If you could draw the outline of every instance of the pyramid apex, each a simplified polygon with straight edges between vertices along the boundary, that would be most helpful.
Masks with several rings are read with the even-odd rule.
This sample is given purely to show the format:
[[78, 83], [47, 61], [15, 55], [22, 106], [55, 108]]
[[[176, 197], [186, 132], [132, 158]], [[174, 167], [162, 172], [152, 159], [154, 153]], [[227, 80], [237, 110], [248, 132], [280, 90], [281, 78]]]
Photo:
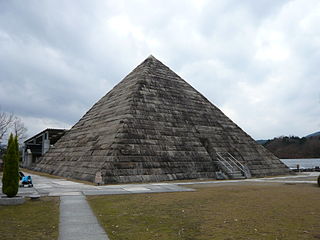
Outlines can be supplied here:
[[159, 61], [159, 60], [155, 58], [151, 53], [146, 60], [150, 60], [155, 61], [153, 60]]

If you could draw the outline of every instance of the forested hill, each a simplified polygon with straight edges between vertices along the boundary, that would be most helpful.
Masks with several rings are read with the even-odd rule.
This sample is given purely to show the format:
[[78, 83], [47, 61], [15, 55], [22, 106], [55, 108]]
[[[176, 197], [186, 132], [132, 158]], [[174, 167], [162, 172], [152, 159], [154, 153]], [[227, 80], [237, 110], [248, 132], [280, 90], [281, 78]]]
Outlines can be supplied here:
[[279, 158], [320, 158], [320, 136], [316, 136], [304, 137], [300, 138], [295, 136], [288, 137], [284, 136], [286, 137], [281, 137], [275, 138], [271, 140], [267, 140], [263, 145], [265, 147], [269, 150], [275, 155]]
[[320, 136], [320, 131], [313, 133], [306, 136], [308, 138], [309, 137], [313, 137]]

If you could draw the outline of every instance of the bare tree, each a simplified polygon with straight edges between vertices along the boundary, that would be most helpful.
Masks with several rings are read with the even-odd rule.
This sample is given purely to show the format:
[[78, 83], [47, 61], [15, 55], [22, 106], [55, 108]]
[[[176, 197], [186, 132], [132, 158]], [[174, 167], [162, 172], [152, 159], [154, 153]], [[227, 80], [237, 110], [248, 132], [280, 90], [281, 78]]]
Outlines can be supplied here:
[[27, 129], [24, 124], [20, 118], [11, 113], [4, 112], [0, 110], [0, 143], [2, 142], [9, 132], [9, 131], [15, 134], [18, 138], [19, 142], [20, 142], [25, 139], [26, 139], [26, 135]]
[[14, 126], [12, 126], [14, 133], [17, 137], [19, 141], [20, 142], [25, 139], [26, 139], [27, 136], [26, 135], [27, 129], [24, 124], [20, 118], [15, 116], [13, 120], [13, 124], [12, 125]]
[[4, 112], [0, 112], [0, 142], [1, 142], [4, 136], [8, 131], [11, 127], [14, 120], [14, 116], [15, 115]]

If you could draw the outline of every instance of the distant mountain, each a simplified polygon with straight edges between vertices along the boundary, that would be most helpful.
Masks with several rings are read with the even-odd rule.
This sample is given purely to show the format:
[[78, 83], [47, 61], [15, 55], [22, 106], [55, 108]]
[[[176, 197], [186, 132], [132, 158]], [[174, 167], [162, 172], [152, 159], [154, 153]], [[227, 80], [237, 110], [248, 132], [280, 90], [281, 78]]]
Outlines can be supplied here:
[[301, 138], [294, 136], [287, 137], [287, 136], [276, 138], [267, 141], [262, 145], [265, 147], [275, 155], [280, 158], [320, 158], [320, 135], [318, 136], [303, 137]]
[[313, 133], [306, 136], [306, 138], [311, 137], [313, 137], [320, 136], [320, 131]]
[[262, 145], [266, 143], [268, 140], [264, 140], [260, 139], [262, 140], [256, 140], [257, 143]]

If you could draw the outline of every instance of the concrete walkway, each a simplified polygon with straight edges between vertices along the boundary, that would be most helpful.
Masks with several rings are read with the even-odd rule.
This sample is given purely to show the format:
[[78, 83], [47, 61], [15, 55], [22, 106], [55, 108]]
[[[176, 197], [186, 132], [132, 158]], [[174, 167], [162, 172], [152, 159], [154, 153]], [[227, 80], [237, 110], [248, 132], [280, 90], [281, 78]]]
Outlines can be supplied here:
[[[50, 178], [37, 175], [33, 174], [26, 173], [26, 175], [30, 175], [32, 177], [34, 188], [19, 188], [19, 195], [26, 196], [34, 195], [47, 196], [57, 196], [98, 195], [130, 194], [137, 193], [146, 193], [169, 192], [190, 191], [194, 191], [193, 189], [185, 187], [180, 186], [175, 183], [159, 183], [137, 184], [124, 184], [106, 185], [100, 186], [90, 185], [58, 178]], [[0, 185], [1, 187], [1, 180]]]
[[59, 240], [104, 240], [109, 239], [107, 235], [103, 229], [98, 222], [86, 200], [85, 196], [81, 195], [75, 196], [60, 196], [60, 215], [59, 236]]
[[[297, 184], [298, 183], [303, 184], [301, 183], [310, 184], [317, 184], [317, 180], [316, 179], [320, 174], [320, 172], [304, 172], [300, 173], [297, 173], [297, 175], [292, 175], [276, 177], [256, 178], [247, 179], [231, 180], [222, 180], [216, 181], [218, 180], [208, 181], [201, 181], [189, 182], [185, 182], [175, 183], [178, 185], [184, 186], [198, 184], [218, 184], [216, 185], [235, 183], [250, 183], [248, 182], [257, 183], [293, 183]], [[315, 180], [310, 180], [313, 179]]]
[[[246, 183], [250, 182], [257, 183], [292, 183], [317, 184], [316, 178], [320, 173], [318, 172], [307, 172], [289, 176], [266, 178], [259, 178], [239, 180], [205, 181], [198, 181], [166, 183], [131, 184], [111, 185], [97, 186], [80, 183], [57, 178], [50, 178], [32, 174], [26, 174], [32, 176], [34, 188], [19, 188], [19, 195], [28, 196], [32, 195], [51, 196], [59, 196], [61, 201], [60, 206], [60, 215], [59, 240], [71, 240], [75, 239], [79, 240], [86, 239], [98, 240], [103, 239], [108, 239], [107, 235], [99, 224], [86, 200], [85, 195], [104, 195], [123, 194], [146, 193], [171, 192], [190, 191], [196, 191], [185, 186], [197, 184], [215, 184], [219, 185], [237, 183]], [[1, 188], [1, 180], [0, 185]]]
[[179, 185], [168, 183], [135, 184], [110, 185], [100, 186], [89, 185], [57, 178], [49, 178], [33, 174], [25, 173], [32, 177], [34, 187], [30, 188], [19, 188], [18, 195], [27, 196], [35, 195], [46, 196], [60, 196], [60, 213], [59, 236], [59, 240], [104, 240], [109, 239], [107, 235], [98, 222], [86, 200], [85, 195], [104, 195], [123, 194], [146, 193], [169, 192], [190, 191], [194, 191], [193, 189], [177, 186]]
[[[219, 185], [237, 183], [246, 183], [250, 182], [255, 183], [304, 183], [317, 184], [316, 177], [320, 175], [320, 172], [305, 172], [294, 175], [278, 177], [266, 178], [257, 178], [240, 180], [200, 181], [199, 180], [184, 182], [160, 183], [127, 184], [121, 184], [97, 186], [80, 183], [58, 178], [50, 178], [32, 174], [27, 174], [32, 176], [34, 187], [32, 188], [19, 188], [19, 195], [26, 196], [34, 195], [47, 196], [67, 196], [90, 195], [107, 195], [122, 194], [145, 193], [171, 192], [190, 191], [194, 191], [194, 189], [188, 187], [188, 185], [201, 184], [215, 184]], [[1, 180], [0, 182], [0, 188], [1, 186]], [[0, 196], [3, 195], [1, 192]]]

